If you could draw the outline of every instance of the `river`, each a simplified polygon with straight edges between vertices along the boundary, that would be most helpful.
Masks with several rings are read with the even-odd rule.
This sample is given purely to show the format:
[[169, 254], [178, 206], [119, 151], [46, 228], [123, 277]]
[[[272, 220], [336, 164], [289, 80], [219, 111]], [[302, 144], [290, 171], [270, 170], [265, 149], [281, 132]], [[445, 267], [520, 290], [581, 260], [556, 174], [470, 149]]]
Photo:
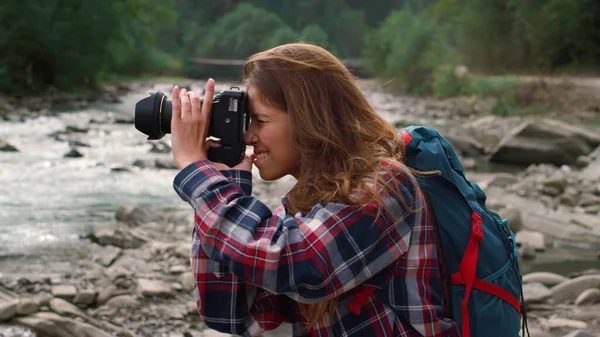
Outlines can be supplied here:
[[[164, 155], [148, 153], [152, 146], [132, 124], [90, 123], [91, 119], [102, 119], [111, 115], [133, 117], [135, 103], [147, 94], [145, 88], [122, 97], [122, 102], [117, 104], [97, 104], [81, 110], [60, 111], [56, 114], [42, 116], [20, 122], [0, 121], [0, 138], [15, 146], [20, 152], [0, 152], [0, 247], [0, 272], [26, 271], [28, 265], [16, 262], [23, 259], [48, 259], [68, 261], [72, 257], [81, 257], [86, 254], [86, 249], [78, 237], [96, 228], [115, 224], [114, 215], [119, 206], [128, 203], [161, 207], [178, 207], [182, 203], [173, 191], [171, 186], [176, 170], [159, 170], [139, 169], [131, 165], [135, 159], [170, 158]], [[64, 131], [68, 126], [89, 130], [75, 135], [80, 144], [76, 149], [84, 156], [79, 158], [63, 158], [70, 149], [70, 144], [51, 136]], [[390, 118], [399, 117], [395, 112], [402, 110], [396, 105], [390, 106], [390, 97], [374, 94], [380, 104], [379, 109]], [[158, 84], [148, 89], [169, 92], [170, 85]], [[228, 87], [228, 83], [218, 83], [217, 91]], [[131, 172], [117, 172], [113, 168], [127, 168]], [[170, 144], [170, 138], [168, 134], [163, 140]]]
[[[172, 189], [172, 182], [177, 170], [141, 169], [132, 165], [136, 159], [170, 158], [170, 154], [149, 153], [153, 145], [130, 123], [90, 123], [92, 119], [101, 120], [114, 115], [132, 119], [136, 101], [147, 95], [147, 90], [170, 91], [171, 85], [165, 83], [144, 87], [123, 96], [119, 104], [98, 103], [83, 109], [60, 110], [21, 122], [0, 121], [0, 138], [15, 146], [20, 152], [0, 152], [0, 279], [4, 273], [12, 275], [50, 272], [58, 274], [72, 269], [71, 261], [90, 258], [89, 242], [79, 237], [99, 228], [116, 224], [115, 213], [121, 205], [130, 204], [170, 209], [186, 207]], [[427, 110], [427, 104], [415, 105], [415, 99], [387, 94], [377, 90], [363, 89], [376, 109], [391, 121], [406, 120], [441, 127], [449, 121], [443, 118], [431, 118], [422, 110]], [[522, 266], [527, 270], [546, 270], [561, 273], [575, 272], [596, 266], [598, 261], [560, 262], [546, 259], [542, 264]], [[68, 127], [80, 128], [82, 132], [70, 136], [81, 143], [76, 148], [83, 156], [79, 158], [64, 158], [71, 147], [69, 143], [60, 139], [60, 134]], [[236, 84], [217, 83], [217, 91]], [[168, 134], [163, 142], [171, 143]]]

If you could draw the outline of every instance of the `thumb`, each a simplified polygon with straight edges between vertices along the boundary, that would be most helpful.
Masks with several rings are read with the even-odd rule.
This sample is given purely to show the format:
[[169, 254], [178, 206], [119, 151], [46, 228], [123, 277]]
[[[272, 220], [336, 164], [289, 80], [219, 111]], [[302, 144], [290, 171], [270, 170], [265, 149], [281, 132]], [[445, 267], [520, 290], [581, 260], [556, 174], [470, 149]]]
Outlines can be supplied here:
[[243, 162], [241, 162], [232, 169], [235, 169], [249, 171], [251, 172], [254, 159], [254, 154], [250, 154], [252, 155], [245, 155], [242, 161]]

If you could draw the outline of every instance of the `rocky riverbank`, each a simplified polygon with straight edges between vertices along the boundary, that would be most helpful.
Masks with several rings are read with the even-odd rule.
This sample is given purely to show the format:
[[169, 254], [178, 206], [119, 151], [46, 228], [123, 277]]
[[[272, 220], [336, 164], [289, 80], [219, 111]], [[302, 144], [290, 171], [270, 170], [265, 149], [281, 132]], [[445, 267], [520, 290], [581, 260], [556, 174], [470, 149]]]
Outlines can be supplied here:
[[[27, 335], [16, 326], [28, 327], [42, 336], [220, 336], [215, 332], [205, 328], [198, 317], [192, 293], [193, 281], [189, 265], [190, 232], [193, 220], [189, 205], [166, 209], [132, 204], [123, 206], [114, 212], [115, 226], [97, 229], [80, 237], [88, 258], [66, 260], [63, 267], [23, 268], [33, 261], [16, 259], [4, 270], [0, 270], [0, 321], [12, 327], [0, 331], [6, 336]], [[439, 101], [397, 96], [378, 90], [369, 83], [364, 83], [366, 95], [384, 116], [399, 126], [408, 123], [431, 125], [439, 129], [460, 153], [471, 180], [480, 184], [488, 195], [489, 206], [511, 220], [511, 227], [516, 231], [523, 263], [547, 259], [567, 262], [585, 260], [600, 267], [600, 147], [600, 135], [592, 129], [539, 118], [502, 118], [485, 114], [491, 102], [478, 102], [471, 99]], [[563, 274], [526, 272], [524, 290], [532, 336], [585, 336], [584, 330], [591, 336], [600, 329], [600, 270], [589, 269]], [[90, 119], [86, 124], [68, 125], [62, 131], [47, 134], [54, 142], [70, 143], [70, 150], [63, 155], [74, 160], [86, 156], [87, 139], [98, 126], [132, 124], [131, 115], [112, 114]], [[147, 157], [131, 158], [127, 163], [109, 168], [114, 176], [152, 170], [173, 173], [168, 142], [158, 141], [150, 149]], [[255, 173], [255, 194], [271, 207], [276, 207], [280, 195], [295, 182], [290, 177], [274, 183], [262, 181]], [[3, 119], [16, 123], [49, 113], [34, 107], [22, 116], [23, 105], [13, 102]], [[131, 87], [114, 90], [116, 100], [121, 100], [122, 93], [148, 90], [147, 84], [136, 84]], [[520, 164], [522, 169], [513, 167], [503, 172], [489, 172], [490, 162], [497, 164]], [[19, 144], [0, 140], [0, 150], [19, 155]], [[284, 328], [264, 336], [290, 336]]]

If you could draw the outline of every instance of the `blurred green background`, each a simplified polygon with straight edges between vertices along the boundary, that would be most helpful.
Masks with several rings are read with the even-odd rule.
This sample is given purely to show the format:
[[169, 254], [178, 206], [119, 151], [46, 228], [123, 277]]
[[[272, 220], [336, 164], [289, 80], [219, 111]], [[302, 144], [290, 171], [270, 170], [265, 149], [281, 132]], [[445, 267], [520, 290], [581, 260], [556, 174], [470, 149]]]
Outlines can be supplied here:
[[[496, 75], [515, 74], [597, 73], [600, 62], [600, 1], [594, 0], [248, 0], [86, 0], [9, 0], [0, 5], [0, 92], [10, 94], [23, 92], [93, 88], [108, 80], [136, 79], [157, 76], [177, 76], [195, 78], [210, 76], [239, 78], [240, 66], [203, 65], [194, 62], [194, 58], [241, 60], [258, 51], [287, 42], [308, 42], [324, 46], [342, 59], [358, 63], [355, 70], [363, 76], [393, 79], [395, 88], [415, 94], [434, 94], [441, 97], [467, 94], [474, 89], [470, 79], [462, 78], [456, 67], [463, 64], [474, 74]], [[477, 83], [477, 91], [487, 86]]]

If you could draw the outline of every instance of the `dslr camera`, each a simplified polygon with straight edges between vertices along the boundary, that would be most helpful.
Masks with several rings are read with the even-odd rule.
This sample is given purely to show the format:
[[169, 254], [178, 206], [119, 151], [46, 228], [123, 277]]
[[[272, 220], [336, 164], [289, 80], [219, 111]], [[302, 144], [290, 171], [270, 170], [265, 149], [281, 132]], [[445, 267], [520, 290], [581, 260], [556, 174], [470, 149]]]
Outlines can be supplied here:
[[[248, 97], [246, 92], [235, 87], [228, 90], [224, 90], [214, 96], [210, 118], [208, 136], [216, 138], [220, 141], [221, 147], [209, 147], [207, 155], [209, 160], [225, 164], [231, 167], [241, 162], [244, 156], [246, 147], [244, 137], [249, 125], [250, 118], [248, 110]], [[137, 130], [148, 136], [148, 140], [159, 140], [171, 131], [172, 103], [163, 92], [149, 92], [149, 97], [143, 98], [135, 104], [135, 112], [134, 123]]]

